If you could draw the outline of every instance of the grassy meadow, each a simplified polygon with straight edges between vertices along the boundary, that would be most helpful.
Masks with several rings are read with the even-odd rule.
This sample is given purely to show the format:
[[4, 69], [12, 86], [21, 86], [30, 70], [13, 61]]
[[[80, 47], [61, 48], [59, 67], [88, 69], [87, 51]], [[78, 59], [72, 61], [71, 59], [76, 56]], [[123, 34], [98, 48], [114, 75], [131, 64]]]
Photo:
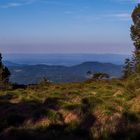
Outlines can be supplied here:
[[3, 91], [0, 91], [0, 140], [23, 140], [27, 139], [42, 140], [85, 140], [100, 140], [104, 139], [109, 140], [128, 140], [137, 139], [140, 135], [140, 76], [133, 76], [126, 80], [120, 80], [116, 79], [108, 80], [96, 80], [98, 81], [90, 80], [85, 82], [77, 83], [72, 83], [56, 84], [45, 82], [43, 82], [37, 85], [32, 85], [25, 88], [16, 88]]

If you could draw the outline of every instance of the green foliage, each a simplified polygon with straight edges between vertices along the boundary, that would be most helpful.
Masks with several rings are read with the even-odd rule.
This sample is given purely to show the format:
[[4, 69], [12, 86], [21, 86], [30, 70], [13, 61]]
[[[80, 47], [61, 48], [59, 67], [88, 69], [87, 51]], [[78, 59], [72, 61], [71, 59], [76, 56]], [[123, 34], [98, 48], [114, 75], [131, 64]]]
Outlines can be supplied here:
[[4, 66], [2, 62], [2, 57], [0, 52], [0, 87], [1, 89], [6, 86], [6, 85], [9, 81], [10, 72], [7, 67]]
[[123, 69], [123, 78], [128, 78], [133, 72], [133, 64], [130, 59], [126, 59], [125, 62]]
[[108, 79], [109, 77], [109, 75], [105, 73], [97, 72], [99, 73], [95, 73], [92, 78], [93, 79], [97, 80]]
[[137, 8], [136, 6], [132, 14], [132, 19], [134, 24], [131, 26], [131, 37], [134, 43], [135, 48], [134, 53], [133, 59], [134, 61], [135, 72], [136, 72], [140, 73], [140, 4], [138, 4]]

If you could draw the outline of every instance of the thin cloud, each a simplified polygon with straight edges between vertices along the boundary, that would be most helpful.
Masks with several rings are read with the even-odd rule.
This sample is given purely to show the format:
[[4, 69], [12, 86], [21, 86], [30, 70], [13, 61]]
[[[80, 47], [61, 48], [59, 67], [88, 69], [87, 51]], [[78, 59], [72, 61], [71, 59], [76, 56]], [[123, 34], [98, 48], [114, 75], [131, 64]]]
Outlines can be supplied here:
[[88, 23], [90, 23], [101, 20], [114, 21], [125, 21], [123, 22], [127, 21], [126, 22], [131, 20], [131, 14], [127, 13], [113, 13], [115, 14], [110, 14], [96, 15], [88, 15], [80, 16], [76, 16], [75, 19], [84, 21]]
[[24, 0], [26, 1], [18, 2], [9, 2], [5, 4], [2, 5], [1, 3], [0, 7], [3, 8], [11, 8], [18, 7], [26, 5], [29, 5], [35, 2], [37, 0]]
[[117, 14], [105, 15], [103, 16], [105, 17], [112, 18], [120, 20], [130, 20], [131, 18], [131, 14], [129, 13], [115, 13]]
[[33, 4], [35, 2], [39, 2], [39, 1], [43, 3], [50, 4], [58, 5], [71, 6], [69, 3], [63, 3], [59, 1], [51, 0], [20, 0], [20, 2], [18, 1], [19, 2], [14, 2], [17, 0], [12, 0], [12, 2], [8, 2], [4, 4], [1, 4], [1, 1], [0, 4], [0, 8], [9, 8], [20, 7], [21, 6]]
[[132, 4], [140, 3], [140, 0], [110, 0], [110, 1], [114, 2], [125, 3], [123, 4], [128, 3], [134, 3]]
[[7, 8], [18, 7], [22, 5], [21, 3], [8, 3], [4, 5], [1, 5], [0, 7], [3, 8]]

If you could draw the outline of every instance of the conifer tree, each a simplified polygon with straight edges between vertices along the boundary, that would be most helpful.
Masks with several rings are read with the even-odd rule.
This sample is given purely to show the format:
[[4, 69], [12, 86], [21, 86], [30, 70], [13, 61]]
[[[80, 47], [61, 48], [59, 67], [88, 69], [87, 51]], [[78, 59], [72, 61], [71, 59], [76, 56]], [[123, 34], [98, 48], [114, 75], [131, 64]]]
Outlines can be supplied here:
[[2, 60], [2, 56], [0, 52], [0, 86], [4, 85], [4, 84], [9, 82], [10, 70], [9, 72], [8, 68], [3, 65]]
[[123, 69], [123, 78], [128, 78], [133, 72], [133, 65], [131, 60], [130, 59], [126, 59], [125, 62]]
[[134, 60], [133, 64], [134, 62], [135, 72], [140, 73], [140, 4], [138, 4], [137, 8], [136, 6], [132, 14], [132, 19], [134, 24], [131, 26], [131, 37], [134, 43], [135, 48], [134, 53], [133, 57], [134, 56], [133, 60]]

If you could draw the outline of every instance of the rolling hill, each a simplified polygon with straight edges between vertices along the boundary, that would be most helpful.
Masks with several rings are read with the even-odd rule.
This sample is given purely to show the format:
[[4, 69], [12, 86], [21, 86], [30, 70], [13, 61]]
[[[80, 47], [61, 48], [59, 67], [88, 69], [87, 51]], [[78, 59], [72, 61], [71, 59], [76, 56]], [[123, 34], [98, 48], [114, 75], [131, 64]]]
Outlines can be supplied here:
[[51, 81], [57, 83], [70, 82], [74, 82], [83, 81], [87, 79], [87, 71], [91, 71], [93, 73], [99, 72], [103, 72], [107, 73], [111, 76], [116, 77], [120, 77], [121, 75], [121, 70], [122, 66], [109, 63], [91, 62], [85, 62], [78, 65], [70, 66], [52, 65], [42, 65], [44, 64], [36, 65], [12, 65], [8, 65], [8, 67], [12, 74], [10, 78], [11, 82], [21, 84], [35, 84], [42, 80], [42, 79], [46, 77]]

